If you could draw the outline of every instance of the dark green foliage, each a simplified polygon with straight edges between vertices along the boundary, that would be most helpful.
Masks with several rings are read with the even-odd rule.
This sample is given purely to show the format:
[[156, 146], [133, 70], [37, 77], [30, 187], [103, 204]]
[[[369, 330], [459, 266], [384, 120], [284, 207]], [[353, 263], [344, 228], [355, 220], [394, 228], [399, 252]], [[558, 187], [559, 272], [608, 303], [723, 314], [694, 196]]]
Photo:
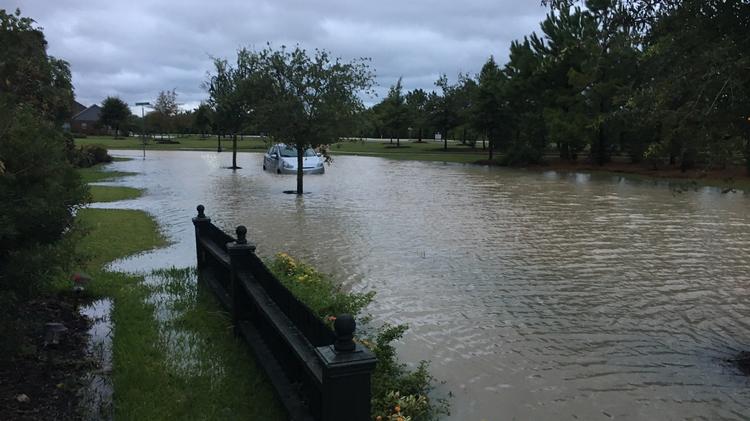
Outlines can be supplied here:
[[47, 44], [42, 30], [33, 26], [34, 21], [27, 17], [21, 17], [19, 9], [13, 14], [7, 13], [5, 9], [0, 9], [0, 92], [4, 99], [3, 106], [10, 106], [24, 103], [36, 110], [42, 118], [60, 124], [70, 117], [73, 96], [70, 70], [66, 62], [47, 55], [46, 50]]
[[402, 80], [400, 77], [396, 84], [391, 86], [387, 96], [383, 101], [382, 117], [384, 126], [390, 138], [396, 138], [398, 147], [400, 145], [400, 138], [405, 135], [408, 124], [408, 117], [407, 106], [403, 92], [402, 84]]
[[73, 212], [87, 199], [87, 190], [66, 158], [64, 137], [52, 124], [41, 119], [39, 115], [27, 106], [14, 109], [5, 108], [0, 119], [0, 159], [4, 164], [4, 171], [0, 178], [0, 230], [0, 290], [26, 298], [60, 274], [60, 270], [64, 263], [61, 254], [56, 251], [55, 244], [71, 233], [73, 225]]
[[76, 167], [83, 168], [91, 167], [97, 164], [112, 162], [112, 158], [108, 153], [107, 149], [100, 145], [84, 145], [75, 150], [74, 159], [73, 163]]
[[302, 164], [304, 151], [308, 148], [337, 142], [341, 138], [355, 132], [356, 114], [364, 108], [357, 92], [370, 90], [373, 77], [365, 59], [346, 62], [321, 49], [311, 54], [298, 46], [291, 50], [283, 46], [279, 49], [267, 48], [259, 52], [242, 49], [238, 51], [236, 65], [232, 65], [221, 59], [214, 59], [216, 74], [210, 76], [205, 85], [210, 95], [209, 105], [215, 109], [215, 120], [220, 132], [232, 134], [236, 145], [236, 134], [244, 127], [252, 126], [280, 142], [295, 145], [298, 151], [297, 164], [297, 194], [303, 194], [303, 174]]
[[[463, 140], [478, 136], [490, 140], [490, 160], [495, 146], [504, 155], [499, 161], [508, 165], [523, 165], [540, 162], [552, 152], [569, 161], [583, 159], [602, 165], [616, 155], [629, 157], [632, 162], [649, 161], [656, 167], [667, 165], [681, 167], [722, 168], [743, 164], [750, 171], [750, 39], [750, 1], [740, 0], [543, 0], [551, 11], [540, 25], [540, 31], [512, 43], [508, 60], [501, 69], [491, 57], [476, 78], [459, 75], [459, 82], [451, 85], [444, 74], [435, 82], [439, 91], [416, 95], [407, 91], [406, 125], [423, 128], [427, 111], [427, 131], [440, 133], [446, 138]], [[363, 114], [365, 132], [380, 137], [394, 118], [388, 112], [388, 97]]]
[[213, 111], [208, 104], [202, 103], [194, 112], [193, 125], [196, 131], [200, 133], [203, 139], [211, 129], [212, 124], [213, 120]]
[[0, 199], [0, 305], [0, 334], [4, 351], [14, 352], [19, 344], [17, 333], [23, 331], [24, 318], [14, 312], [17, 302], [28, 299], [47, 289], [52, 282], [67, 277], [72, 255], [72, 244], [77, 232], [74, 225], [74, 213], [87, 199], [88, 191], [69, 161], [71, 157], [72, 139], [63, 135], [60, 128], [63, 120], [69, 116], [73, 95], [70, 83], [70, 72], [66, 63], [48, 56], [43, 33], [32, 25], [32, 19], [20, 17], [18, 10], [13, 16], [0, 9]]
[[132, 114], [128, 105], [124, 101], [117, 97], [107, 97], [102, 103], [100, 118], [100, 123], [110, 127], [115, 130], [115, 137], [117, 137], [120, 131], [120, 127], [125, 128]]

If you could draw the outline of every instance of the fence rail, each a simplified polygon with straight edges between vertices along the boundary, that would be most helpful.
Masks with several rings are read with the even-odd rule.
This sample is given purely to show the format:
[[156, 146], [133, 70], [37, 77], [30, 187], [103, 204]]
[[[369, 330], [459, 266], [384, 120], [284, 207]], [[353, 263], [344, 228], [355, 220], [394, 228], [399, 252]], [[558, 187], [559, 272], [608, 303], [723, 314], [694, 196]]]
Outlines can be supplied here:
[[368, 420], [370, 416], [370, 377], [377, 360], [370, 351], [352, 340], [357, 325], [351, 315], [337, 315], [333, 331], [286, 288], [255, 254], [255, 246], [246, 240], [247, 229], [243, 226], [236, 227], [236, 238], [225, 233], [206, 217], [203, 206], [199, 204], [197, 217], [192, 218], [195, 228], [197, 261], [199, 281], [211, 289], [231, 315], [236, 335], [243, 337], [256, 356], [257, 361], [267, 374], [288, 414], [289, 419], [330, 421], [349, 420]]

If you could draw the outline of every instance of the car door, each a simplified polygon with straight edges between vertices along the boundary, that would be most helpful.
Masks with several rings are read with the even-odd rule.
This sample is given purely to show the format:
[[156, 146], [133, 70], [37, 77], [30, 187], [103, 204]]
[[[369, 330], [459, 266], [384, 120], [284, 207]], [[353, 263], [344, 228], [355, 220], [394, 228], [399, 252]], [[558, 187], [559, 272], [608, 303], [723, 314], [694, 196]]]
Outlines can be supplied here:
[[269, 159], [270, 159], [270, 163], [269, 168], [273, 171], [277, 171], [279, 166], [279, 153], [278, 148], [279, 147], [275, 146], [271, 149], [271, 153]]
[[264, 160], [263, 165], [264, 169], [268, 170], [272, 169], [270, 168], [271, 162], [271, 155], [274, 148], [272, 146], [264, 155]]

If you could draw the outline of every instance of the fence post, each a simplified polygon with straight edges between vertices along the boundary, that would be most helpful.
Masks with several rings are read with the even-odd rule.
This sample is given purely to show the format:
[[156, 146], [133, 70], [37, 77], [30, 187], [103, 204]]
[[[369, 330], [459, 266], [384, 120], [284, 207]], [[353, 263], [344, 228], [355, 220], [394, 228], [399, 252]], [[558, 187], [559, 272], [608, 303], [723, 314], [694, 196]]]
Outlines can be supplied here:
[[255, 252], [256, 246], [247, 242], [246, 238], [247, 230], [245, 226], [240, 225], [236, 229], [236, 233], [237, 237], [235, 242], [227, 244], [227, 250], [229, 255], [231, 275], [230, 282], [230, 294], [232, 301], [232, 318], [235, 334], [239, 334], [238, 325], [239, 321], [248, 319], [250, 314], [250, 302], [248, 294], [239, 282], [239, 272], [246, 268], [248, 264], [248, 257]]
[[203, 249], [202, 245], [200, 241], [200, 236], [206, 232], [201, 232], [202, 227], [209, 225], [211, 221], [211, 219], [205, 216], [204, 212], [205, 208], [203, 205], [198, 205], [196, 209], [198, 213], [197, 217], [193, 217], [192, 219], [195, 229], [196, 250], [197, 258], [197, 267], [199, 271], [203, 268], [205, 261], [205, 253]]
[[323, 364], [322, 397], [321, 419], [328, 421], [363, 420], [370, 420], [371, 389], [370, 378], [376, 364], [376, 358], [371, 351], [353, 341], [353, 335], [356, 328], [356, 324], [353, 317], [347, 314], [342, 314], [337, 317], [334, 323], [334, 328], [337, 340], [333, 345], [317, 347], [316, 351]]

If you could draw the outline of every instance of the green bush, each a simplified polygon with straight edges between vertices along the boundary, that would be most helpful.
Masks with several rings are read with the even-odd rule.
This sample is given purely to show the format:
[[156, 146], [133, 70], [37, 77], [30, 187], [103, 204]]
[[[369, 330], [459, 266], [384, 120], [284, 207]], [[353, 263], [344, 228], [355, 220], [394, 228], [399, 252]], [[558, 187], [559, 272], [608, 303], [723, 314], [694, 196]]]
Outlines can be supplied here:
[[[74, 213], [88, 198], [88, 190], [65, 157], [65, 140], [60, 131], [29, 108], [19, 107], [0, 114], [0, 161], [4, 162], [5, 170], [0, 176], [0, 234], [0, 290], [24, 296], [29, 296], [52, 277], [60, 261], [53, 246], [59, 241], [70, 235], [73, 231]], [[14, 270], [19, 270], [12, 278], [7, 275]], [[43, 258], [34, 256], [49, 256], [47, 263]], [[29, 264], [18, 263], [28, 260]]]
[[353, 315], [362, 325], [358, 329], [357, 341], [371, 350], [376, 356], [378, 363], [372, 377], [372, 418], [384, 420], [430, 420], [448, 412], [448, 402], [444, 399], [430, 399], [429, 392], [433, 389], [435, 380], [429, 373], [429, 363], [425, 361], [420, 362], [415, 370], [409, 370], [405, 364], [400, 363], [393, 343], [401, 338], [408, 328], [406, 325], [395, 325], [385, 324], [375, 329], [367, 323], [371, 317], [361, 315], [362, 311], [374, 299], [374, 292], [362, 293], [345, 292], [327, 277], [308, 265], [297, 261], [285, 253], [279, 253], [270, 262], [269, 267], [284, 285], [298, 298], [314, 311], [325, 321], [332, 324], [335, 315], [346, 313]]
[[73, 253], [73, 242], [77, 233], [74, 223], [74, 212], [87, 200], [88, 190], [66, 157], [65, 138], [59, 130], [30, 107], [22, 106], [7, 106], [7, 101], [0, 114], [0, 160], [3, 164], [0, 173], [0, 278], [0, 334], [2, 341], [1, 351], [12, 353], [23, 330], [23, 315], [14, 314], [16, 304], [45, 291], [54, 281], [67, 277]]
[[74, 161], [75, 166], [82, 168], [87, 168], [100, 163], [107, 163], [112, 162], [112, 158], [105, 147], [93, 144], [91, 145], [84, 145], [77, 149], [75, 154]]

